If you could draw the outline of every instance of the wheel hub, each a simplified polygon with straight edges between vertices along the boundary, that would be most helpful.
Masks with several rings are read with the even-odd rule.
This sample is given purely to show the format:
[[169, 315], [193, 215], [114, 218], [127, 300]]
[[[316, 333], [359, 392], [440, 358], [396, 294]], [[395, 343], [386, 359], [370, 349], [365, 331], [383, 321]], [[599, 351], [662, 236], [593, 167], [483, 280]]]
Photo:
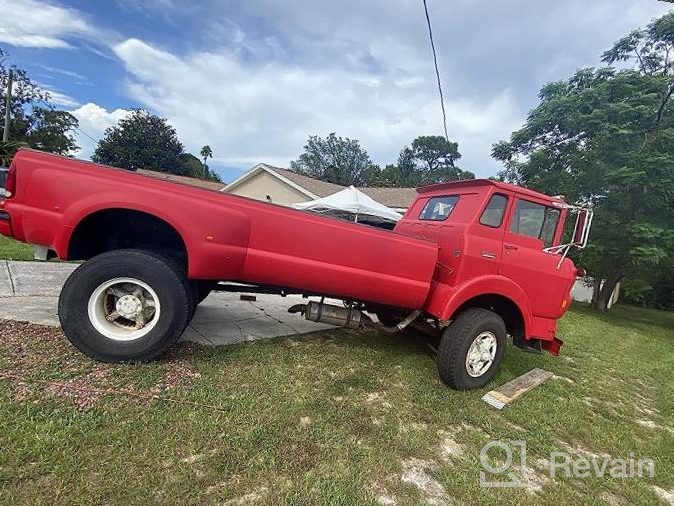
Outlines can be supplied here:
[[497, 346], [497, 340], [494, 333], [487, 331], [479, 334], [472, 343], [467, 353], [465, 362], [466, 370], [471, 377], [479, 377], [489, 370], [495, 359]]
[[156, 293], [148, 284], [135, 278], [114, 278], [103, 283], [93, 292], [89, 299], [88, 308], [89, 320], [96, 330], [109, 339], [120, 341], [129, 341], [143, 337], [156, 326], [161, 312], [161, 305]]
[[123, 296], [118, 299], [116, 305], [116, 309], [120, 316], [131, 320], [134, 319], [141, 313], [143, 305], [141, 300], [135, 295], [128, 294]]

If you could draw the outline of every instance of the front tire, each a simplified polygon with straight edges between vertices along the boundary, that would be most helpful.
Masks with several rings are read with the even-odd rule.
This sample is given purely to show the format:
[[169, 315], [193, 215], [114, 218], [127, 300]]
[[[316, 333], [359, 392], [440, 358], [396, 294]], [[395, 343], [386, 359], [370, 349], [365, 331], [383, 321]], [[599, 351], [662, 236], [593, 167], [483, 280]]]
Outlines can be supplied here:
[[482, 387], [492, 380], [498, 369], [504, 355], [506, 342], [506, 327], [501, 317], [492, 311], [481, 308], [470, 308], [460, 313], [443, 334], [439, 347], [437, 360], [439, 374], [443, 382], [453, 389], [460, 390], [468, 390]]
[[66, 281], [59, 297], [59, 318], [65, 334], [72, 344], [85, 354], [100, 361], [110, 362], [147, 361], [157, 356], [178, 340], [189, 320], [192, 303], [184, 273], [171, 261], [153, 253], [139, 250], [115, 250], [94, 257], [77, 268]]

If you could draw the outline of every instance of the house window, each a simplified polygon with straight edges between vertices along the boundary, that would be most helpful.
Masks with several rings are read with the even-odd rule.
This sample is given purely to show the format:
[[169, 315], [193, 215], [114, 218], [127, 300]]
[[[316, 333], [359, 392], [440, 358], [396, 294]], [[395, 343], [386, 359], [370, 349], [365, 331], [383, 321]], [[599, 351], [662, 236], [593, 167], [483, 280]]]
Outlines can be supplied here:
[[501, 226], [507, 205], [507, 197], [500, 194], [494, 194], [484, 210], [480, 218], [480, 224], [487, 226], [497, 228]]
[[560, 216], [560, 210], [530, 201], [519, 199], [516, 208], [510, 227], [510, 231], [515, 233], [541, 239], [544, 243], [545, 247], [551, 247], [554, 239], [554, 236]]
[[446, 219], [450, 215], [456, 204], [459, 198], [458, 196], [443, 196], [439, 197], [434, 197], [429, 199], [425, 205], [419, 216], [419, 220], [442, 221]]

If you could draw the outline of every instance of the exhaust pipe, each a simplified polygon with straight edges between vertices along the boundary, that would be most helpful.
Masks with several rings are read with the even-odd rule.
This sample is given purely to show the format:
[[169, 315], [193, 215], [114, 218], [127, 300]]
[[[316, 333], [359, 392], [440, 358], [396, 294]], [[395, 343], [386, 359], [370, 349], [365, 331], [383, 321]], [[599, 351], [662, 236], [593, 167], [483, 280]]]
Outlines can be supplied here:
[[304, 315], [307, 320], [343, 327], [357, 329], [373, 321], [361, 311], [356, 309], [337, 306], [313, 301], [309, 301], [306, 306]]
[[401, 331], [413, 322], [421, 313], [420, 311], [414, 311], [398, 324], [391, 327], [387, 327], [374, 323], [371, 318], [361, 311], [356, 309], [337, 306], [313, 301], [309, 301], [306, 305], [302, 304], [295, 305], [288, 309], [288, 313], [300, 313], [304, 315], [307, 320], [343, 327], [357, 329], [367, 326], [374, 327], [389, 333], [396, 333]]

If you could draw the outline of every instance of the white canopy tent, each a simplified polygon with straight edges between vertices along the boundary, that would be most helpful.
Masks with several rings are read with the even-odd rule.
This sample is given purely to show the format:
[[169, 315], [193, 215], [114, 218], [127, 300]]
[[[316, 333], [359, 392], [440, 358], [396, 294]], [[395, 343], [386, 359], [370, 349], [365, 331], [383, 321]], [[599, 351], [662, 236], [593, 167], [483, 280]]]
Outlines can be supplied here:
[[355, 221], [382, 222], [394, 223], [403, 218], [401, 214], [376, 201], [354, 187], [350, 186], [332, 195], [326, 197], [303, 203], [292, 204], [293, 208], [327, 214], [335, 216], [342, 216], [346, 215], [350, 217]]

